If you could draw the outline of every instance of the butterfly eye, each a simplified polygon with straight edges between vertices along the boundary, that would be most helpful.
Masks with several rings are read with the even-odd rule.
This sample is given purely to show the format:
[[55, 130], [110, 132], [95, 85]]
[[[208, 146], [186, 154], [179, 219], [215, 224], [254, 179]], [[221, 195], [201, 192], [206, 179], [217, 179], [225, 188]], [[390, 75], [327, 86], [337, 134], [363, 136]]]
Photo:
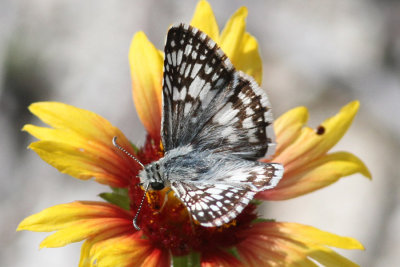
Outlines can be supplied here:
[[151, 182], [150, 185], [151, 186], [153, 190], [162, 190], [164, 188], [164, 184], [159, 182]]

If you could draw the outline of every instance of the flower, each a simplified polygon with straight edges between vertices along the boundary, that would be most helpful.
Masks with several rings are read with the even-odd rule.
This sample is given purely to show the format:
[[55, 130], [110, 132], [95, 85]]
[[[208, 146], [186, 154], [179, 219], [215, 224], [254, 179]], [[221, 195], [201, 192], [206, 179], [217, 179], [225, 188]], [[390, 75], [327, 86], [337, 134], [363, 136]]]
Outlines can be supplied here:
[[[138, 209], [144, 193], [137, 175], [141, 168], [137, 162], [112, 145], [111, 141], [115, 135], [120, 145], [144, 164], [157, 160], [164, 155], [160, 139], [162, 64], [164, 56], [147, 39], [143, 32], [134, 35], [129, 53], [133, 86], [133, 97], [139, 116], [149, 134], [142, 148], [132, 146], [123, 133], [97, 114], [65, 104], [54, 102], [34, 103], [28, 108], [51, 128], [25, 125], [23, 129], [40, 140], [28, 146], [44, 160], [62, 172], [83, 180], [94, 177], [95, 181], [111, 187], [113, 191], [99, 195], [106, 201], [77, 201], [48, 208], [23, 220], [17, 230], [54, 232], [40, 243], [40, 247], [60, 247], [73, 242], [83, 241], [79, 266], [171, 266], [171, 260], [174, 266], [268, 266], [315, 265], [313, 261], [329, 266], [358, 266], [335, 252], [330, 247], [349, 249], [364, 249], [357, 240], [328, 233], [309, 226], [261, 219], [255, 212], [257, 205], [256, 201], [247, 206], [240, 215], [230, 222], [220, 227], [203, 227], [192, 220], [185, 206], [166, 189], [147, 193], [138, 221], [142, 229], [138, 231], [132, 226], [132, 220]], [[278, 144], [276, 152], [272, 159], [262, 159], [282, 163], [287, 171], [278, 188], [260, 193], [256, 197], [265, 200], [283, 200], [307, 193], [332, 183], [342, 177], [359, 172], [370, 178], [368, 170], [358, 158], [347, 152], [326, 153], [342, 136], [350, 125], [360, 105], [356, 101], [347, 105], [335, 116], [323, 122], [316, 131], [304, 126], [308, 117], [306, 108], [296, 108], [282, 115], [274, 124]], [[261, 83], [261, 61], [256, 40], [245, 31], [246, 8], [241, 8], [233, 15], [220, 35], [211, 7], [206, 1], [200, 1], [191, 24], [204, 31], [217, 42], [232, 60], [236, 67], [255, 77]]]

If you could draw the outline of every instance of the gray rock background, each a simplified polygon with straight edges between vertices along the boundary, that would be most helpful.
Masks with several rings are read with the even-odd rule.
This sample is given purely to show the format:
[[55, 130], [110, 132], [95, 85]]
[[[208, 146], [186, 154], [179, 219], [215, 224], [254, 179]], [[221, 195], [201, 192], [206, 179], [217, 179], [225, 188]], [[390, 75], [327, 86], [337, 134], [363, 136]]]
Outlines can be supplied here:
[[[353, 0], [266, 1], [210, 0], [221, 28], [232, 13], [243, 4], [249, 8], [248, 29], [259, 41], [264, 64], [263, 88], [269, 93], [276, 117], [292, 107], [304, 105], [310, 109], [310, 126], [316, 126], [324, 119], [334, 114], [344, 105], [354, 99], [361, 100], [361, 108], [352, 127], [335, 149], [351, 151], [362, 159], [371, 170], [373, 177], [372, 183], [359, 175], [346, 178], [329, 187], [311, 194], [288, 201], [267, 203], [264, 207], [264, 216], [282, 221], [305, 223], [336, 234], [355, 237], [365, 245], [366, 251], [338, 251], [363, 266], [397, 266], [400, 262], [400, 192], [399, 168], [400, 126], [400, 1], [391, 0], [371, 1]], [[197, 1], [169, 1], [39, 0], [0, 0], [0, 209], [0, 266], [77, 266], [79, 260], [80, 244], [73, 244], [63, 248], [38, 250], [39, 243], [48, 234], [14, 231], [23, 218], [50, 206], [75, 200], [96, 200], [97, 194], [108, 189], [93, 182], [83, 182], [59, 173], [26, 147], [34, 139], [20, 130], [24, 124], [38, 121], [26, 110], [30, 102], [50, 100], [60, 101], [93, 111], [105, 117], [121, 129], [136, 144], [144, 142], [144, 130], [139, 121], [131, 97], [131, 82], [127, 55], [131, 38], [136, 31], [143, 30], [157, 47], [162, 48], [166, 30], [171, 23], [184, 21], [189, 23]]]

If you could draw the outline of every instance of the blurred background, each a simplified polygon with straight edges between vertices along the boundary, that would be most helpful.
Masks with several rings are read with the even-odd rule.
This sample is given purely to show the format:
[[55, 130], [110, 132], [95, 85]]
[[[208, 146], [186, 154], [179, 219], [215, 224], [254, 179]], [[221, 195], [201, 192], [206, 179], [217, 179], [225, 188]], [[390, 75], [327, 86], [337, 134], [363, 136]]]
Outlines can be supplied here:
[[[362, 266], [397, 266], [400, 262], [400, 163], [400, 1], [390, 0], [320, 0], [298, 1], [290, 0], [210, 1], [221, 29], [231, 14], [242, 5], [248, 6], [247, 30], [259, 40], [264, 66], [263, 88], [269, 93], [276, 117], [291, 108], [302, 105], [310, 109], [310, 126], [315, 127], [324, 119], [335, 114], [342, 106], [355, 99], [361, 100], [361, 108], [351, 128], [334, 150], [348, 150], [360, 157], [369, 168], [373, 176], [372, 182], [360, 175], [353, 175], [317, 192], [288, 201], [269, 203], [263, 207], [265, 216], [279, 220], [308, 224], [333, 233], [356, 238], [364, 244], [366, 251], [339, 251]], [[128, 48], [134, 33], [142, 29], [156, 46], [162, 49], [167, 27], [175, 22], [189, 22], [198, 1], [162, 1], [46, 0], [0, 0], [0, 209], [0, 266], [78, 266], [81, 244], [73, 244], [61, 249], [38, 249], [39, 243], [48, 234], [28, 232], [15, 232], [18, 223], [25, 217], [53, 205], [78, 200], [98, 200], [97, 194], [109, 189], [92, 181], [84, 182], [59, 173], [26, 147], [34, 139], [20, 130], [24, 124], [38, 122], [26, 109], [29, 104], [36, 101], [60, 101], [98, 113], [118, 127], [136, 144], [143, 144], [145, 135], [131, 99], [131, 83], [128, 62]]]

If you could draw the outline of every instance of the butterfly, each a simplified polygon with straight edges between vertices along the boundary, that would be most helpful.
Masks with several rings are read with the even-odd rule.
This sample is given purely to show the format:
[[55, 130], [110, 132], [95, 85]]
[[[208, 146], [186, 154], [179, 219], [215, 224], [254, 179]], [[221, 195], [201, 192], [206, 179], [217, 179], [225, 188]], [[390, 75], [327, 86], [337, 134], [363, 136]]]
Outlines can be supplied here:
[[[229, 222], [238, 216], [258, 192], [274, 188], [283, 175], [283, 166], [277, 163], [264, 163], [256, 160], [272, 150], [273, 144], [272, 113], [267, 95], [251, 77], [240, 71], [236, 70], [226, 55], [210, 37], [198, 29], [186, 24], [181, 24], [170, 27], [166, 41], [162, 92], [163, 98], [161, 139], [165, 151], [164, 157], [143, 167], [139, 174], [140, 181], [146, 190], [160, 190], [169, 186], [187, 208], [191, 216], [204, 227], [217, 227]], [[136, 225], [137, 213], [134, 222], [136, 228], [141, 229]]]

